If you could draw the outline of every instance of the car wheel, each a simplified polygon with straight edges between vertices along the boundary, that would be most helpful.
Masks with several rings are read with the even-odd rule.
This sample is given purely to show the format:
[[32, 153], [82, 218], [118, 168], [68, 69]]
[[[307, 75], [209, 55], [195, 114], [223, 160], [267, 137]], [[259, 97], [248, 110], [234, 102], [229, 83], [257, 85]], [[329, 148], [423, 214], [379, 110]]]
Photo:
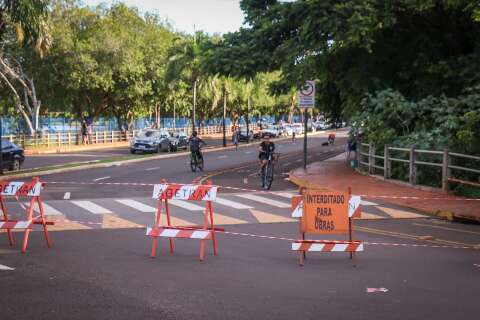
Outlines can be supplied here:
[[130, 151], [131, 154], [135, 154], [136, 152], [136, 150], [131, 148]]
[[168, 152], [170, 149], [170, 143], [164, 140], [165, 141], [162, 141], [159, 147], [159, 150], [160, 148], [162, 152], [163, 151]]
[[11, 171], [16, 171], [20, 170], [20, 160], [16, 158], [13, 161], [13, 162], [10, 168]]

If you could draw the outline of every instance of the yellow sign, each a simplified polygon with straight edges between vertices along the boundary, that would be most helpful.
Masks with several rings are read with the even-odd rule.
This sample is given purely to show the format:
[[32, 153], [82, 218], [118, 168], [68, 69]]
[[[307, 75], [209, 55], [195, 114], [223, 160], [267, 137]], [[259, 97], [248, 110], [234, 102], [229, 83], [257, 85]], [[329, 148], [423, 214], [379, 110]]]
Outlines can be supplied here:
[[302, 232], [314, 234], [335, 234], [348, 233], [349, 229], [348, 216], [348, 210], [349, 196], [347, 193], [335, 192], [307, 191], [304, 195], [304, 212], [302, 220]]

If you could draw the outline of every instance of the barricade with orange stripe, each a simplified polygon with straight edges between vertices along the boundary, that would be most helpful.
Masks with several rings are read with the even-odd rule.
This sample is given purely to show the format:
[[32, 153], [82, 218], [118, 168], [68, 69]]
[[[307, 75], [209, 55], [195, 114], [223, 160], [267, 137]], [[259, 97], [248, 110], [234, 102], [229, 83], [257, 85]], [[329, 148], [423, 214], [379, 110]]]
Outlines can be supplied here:
[[[216, 198], [218, 187], [212, 185], [210, 181], [204, 185], [195, 185], [171, 184], [163, 180], [162, 183], [154, 186], [153, 194], [153, 198], [158, 199], [158, 203], [154, 227], [147, 227], [147, 236], [152, 237], [151, 257], [155, 257], [157, 241], [158, 237], [164, 237], [169, 238], [170, 248], [170, 253], [173, 254], [174, 250], [173, 238], [187, 238], [200, 240], [200, 253], [199, 258], [202, 262], [204, 258], [206, 240], [212, 240], [214, 255], [217, 255], [217, 245], [213, 215], [213, 210], [212, 203]], [[204, 212], [203, 226], [180, 227], [171, 225], [171, 221], [169, 199], [193, 201], [206, 201], [206, 206]], [[166, 215], [166, 225], [161, 225], [161, 217], [163, 207]]]
[[[299, 224], [301, 239], [292, 243], [292, 250], [300, 252], [299, 263], [303, 266], [307, 251], [328, 252], [349, 252], [352, 260], [354, 257], [354, 253], [360, 251], [364, 251], [363, 242], [353, 240], [353, 227], [352, 218], [361, 218], [361, 200], [360, 196], [352, 196], [349, 188], [349, 193], [335, 192], [329, 192], [317, 190], [302, 190], [303, 194], [292, 198], [292, 217], [299, 217]], [[306, 234], [341, 234], [348, 233], [349, 237], [348, 241], [316, 240], [305, 240]]]
[[[0, 181], [0, 208], [3, 214], [3, 218], [0, 222], [0, 229], [6, 229], [10, 245], [14, 246], [14, 240], [12, 230], [25, 230], [22, 248], [22, 253], [26, 252], [29, 236], [34, 224], [39, 224], [43, 226], [44, 235], [49, 248], [51, 247], [51, 243], [46, 225], [53, 225], [54, 222], [46, 220], [41, 196], [40, 194], [43, 186], [38, 177], [29, 182]], [[25, 209], [26, 219], [24, 220], [20, 220], [10, 219], [4, 196], [14, 196], [18, 202], [20, 197], [26, 197], [30, 198], [28, 207], [26, 207], [20, 202], [21, 207]], [[39, 209], [39, 215], [34, 217], [34, 206], [36, 202]]]

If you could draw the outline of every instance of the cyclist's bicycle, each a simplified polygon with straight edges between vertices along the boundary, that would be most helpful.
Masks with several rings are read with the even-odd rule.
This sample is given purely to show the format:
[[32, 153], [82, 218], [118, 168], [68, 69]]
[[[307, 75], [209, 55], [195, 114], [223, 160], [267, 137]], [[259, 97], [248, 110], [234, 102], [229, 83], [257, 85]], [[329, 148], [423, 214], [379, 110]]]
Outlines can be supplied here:
[[274, 165], [278, 160], [280, 154], [278, 153], [269, 153], [267, 160], [267, 163], [262, 167], [261, 172], [261, 177], [262, 187], [268, 190], [270, 189], [273, 181], [274, 175]]
[[192, 172], [196, 172], [198, 170], [203, 171], [204, 166], [204, 162], [203, 157], [199, 157], [199, 155], [200, 151], [198, 152], [192, 152], [190, 153], [191, 157], [190, 162], [190, 167], [192, 171]]

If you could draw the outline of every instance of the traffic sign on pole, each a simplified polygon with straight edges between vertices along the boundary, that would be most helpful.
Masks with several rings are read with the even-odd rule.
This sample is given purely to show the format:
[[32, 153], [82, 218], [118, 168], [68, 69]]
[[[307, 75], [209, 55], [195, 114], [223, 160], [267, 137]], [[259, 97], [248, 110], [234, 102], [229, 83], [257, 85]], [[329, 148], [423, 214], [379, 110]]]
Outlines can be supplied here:
[[298, 104], [299, 108], [313, 108], [315, 103], [315, 82], [311, 80], [305, 82], [305, 83], [302, 87], [298, 92]]

